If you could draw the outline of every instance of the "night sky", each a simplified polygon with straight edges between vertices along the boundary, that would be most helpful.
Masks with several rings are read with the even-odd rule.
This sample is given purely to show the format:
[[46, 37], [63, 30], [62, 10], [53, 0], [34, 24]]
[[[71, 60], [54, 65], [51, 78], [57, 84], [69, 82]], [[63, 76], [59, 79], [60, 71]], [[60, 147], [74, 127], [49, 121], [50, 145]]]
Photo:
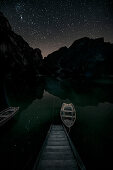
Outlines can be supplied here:
[[104, 37], [106, 41], [113, 42], [113, 4], [112, 0], [22, 0], [0, 0], [0, 9], [8, 19], [11, 25], [13, 30], [24, 38], [33, 48], [37, 47], [41, 49], [43, 56], [48, 56], [46, 55], [58, 49], [63, 46], [70, 46], [75, 40], [85, 36], [87, 36], [91, 38]]

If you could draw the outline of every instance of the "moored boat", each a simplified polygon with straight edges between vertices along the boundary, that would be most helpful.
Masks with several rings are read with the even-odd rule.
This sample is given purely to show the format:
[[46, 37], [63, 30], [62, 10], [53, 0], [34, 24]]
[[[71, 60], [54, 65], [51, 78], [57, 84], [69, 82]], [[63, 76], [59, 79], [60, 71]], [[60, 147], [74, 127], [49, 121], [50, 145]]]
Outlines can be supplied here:
[[68, 104], [67, 103], [63, 103], [60, 111], [61, 120], [62, 120], [66, 127], [70, 128], [74, 125], [76, 118], [76, 112], [73, 104], [72, 103]]
[[4, 125], [7, 121], [8, 121], [16, 114], [19, 109], [19, 107], [10, 107], [6, 109], [4, 109], [4, 110], [0, 112], [0, 126]]

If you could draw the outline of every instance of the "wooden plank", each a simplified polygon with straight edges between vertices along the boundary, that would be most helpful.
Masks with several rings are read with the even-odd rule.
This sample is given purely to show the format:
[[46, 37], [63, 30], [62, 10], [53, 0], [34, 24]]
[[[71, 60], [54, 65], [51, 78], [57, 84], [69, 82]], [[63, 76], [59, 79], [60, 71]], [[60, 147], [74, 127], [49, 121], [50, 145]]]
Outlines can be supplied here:
[[65, 134], [64, 131], [57, 131], [53, 130], [55, 131], [52, 130], [51, 134], [53, 135], [57, 134], [55, 135], [60, 135]]
[[50, 149], [55, 150], [53, 149], [62, 150], [66, 150], [70, 149], [70, 148], [69, 144], [68, 146], [48, 146], [47, 144], [46, 149]]
[[43, 170], [47, 168], [48, 167], [55, 167], [60, 168], [58, 167], [63, 168], [67, 168], [68, 166], [71, 170], [71, 167], [74, 168], [78, 167], [77, 166], [77, 164], [75, 160], [65, 160], [67, 161], [63, 160], [51, 160], [53, 161], [49, 160], [41, 160], [39, 166], [39, 168], [43, 169]]
[[50, 146], [68, 146], [70, 144], [68, 142], [64, 140], [65, 141], [51, 141], [51, 140], [47, 142], [47, 145]]
[[59, 138], [52, 138], [52, 137], [47, 140], [49, 141], [66, 141], [66, 138], [65, 137]]
[[[47, 167], [46, 170], [63, 170], [65, 169], [63, 167]], [[71, 167], [72, 168], [70, 169], [70, 167], [67, 167], [66, 166], [65, 170], [67, 170], [79, 170], [74, 168], [76, 167]], [[40, 168], [40, 169], [37, 170], [44, 170]]]
[[[65, 148], [61, 149], [55, 148], [57, 149], [48, 148], [43, 151], [48, 152], [64, 152], [65, 155], [65, 151], [66, 149]], [[71, 148], [68, 148], [67, 150], [70, 154], [72, 152]]]
[[69, 155], [73, 155], [70, 149], [70, 153], [68, 150], [61, 151], [63, 150], [57, 151], [57, 150], [53, 152], [51, 151], [44, 151], [42, 154], [42, 155], [52, 153], [50, 154], [54, 154], [58, 155], [56, 154], [61, 155], [59, 154], [64, 155], [62, 154]]
[[64, 152], [46, 152], [42, 154], [42, 158], [40, 159], [48, 160], [46, 159], [53, 160], [74, 160], [74, 156], [70, 153], [69, 152], [65, 152], [65, 155]]

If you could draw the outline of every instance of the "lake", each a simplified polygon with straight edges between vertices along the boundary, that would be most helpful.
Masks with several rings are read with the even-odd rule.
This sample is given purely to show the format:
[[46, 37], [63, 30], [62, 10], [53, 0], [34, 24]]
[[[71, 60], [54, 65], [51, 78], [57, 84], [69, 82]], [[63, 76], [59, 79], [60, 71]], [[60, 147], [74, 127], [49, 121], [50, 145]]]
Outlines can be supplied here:
[[7, 123], [7, 124], [0, 128], [0, 152], [2, 157], [0, 163], [0, 170], [6, 170], [10, 169], [15, 170], [28, 170], [32, 169], [35, 161], [37, 157], [51, 123], [61, 123], [60, 116], [60, 109], [63, 102], [73, 103], [75, 107], [77, 115], [77, 119], [69, 134], [81, 158], [85, 165], [87, 170], [98, 170], [103, 169], [112, 170], [113, 165], [112, 161], [113, 145], [113, 96], [113, 84], [93, 83], [94, 84], [86, 83], [81, 83], [76, 81], [66, 80], [60, 80], [48, 77], [40, 79], [38, 82], [33, 82], [30, 86], [24, 85], [19, 84], [18, 86], [10, 83], [6, 85], [6, 89], [7, 99], [8, 104], [12, 106], [19, 106], [20, 110], [12, 120]]

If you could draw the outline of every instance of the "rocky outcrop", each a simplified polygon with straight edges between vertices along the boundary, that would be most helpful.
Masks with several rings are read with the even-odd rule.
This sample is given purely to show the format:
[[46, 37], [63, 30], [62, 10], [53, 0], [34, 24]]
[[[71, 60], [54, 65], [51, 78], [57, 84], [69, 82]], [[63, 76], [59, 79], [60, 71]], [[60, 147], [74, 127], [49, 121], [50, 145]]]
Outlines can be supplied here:
[[44, 64], [43, 73], [45, 69], [45, 73], [49, 75], [56, 76], [63, 78], [71, 77], [72, 78], [77, 78], [83, 77], [87, 78], [92, 77], [106, 76], [113, 75], [113, 66], [112, 68], [113, 62], [113, 44], [112, 44], [105, 42], [104, 43], [104, 38], [91, 39], [87, 37], [85, 37], [75, 41], [69, 48], [65, 47], [62, 48], [57, 51], [56, 51], [49, 55], [44, 59]]
[[2, 77], [6, 76], [11, 79], [22, 80], [32, 79], [36, 77], [39, 71], [40, 63], [41, 65], [42, 59], [41, 50], [39, 49], [35, 49], [31, 48], [25, 40], [20, 36], [13, 32], [10, 25], [8, 21], [0, 11], [0, 62], [0, 73]]

